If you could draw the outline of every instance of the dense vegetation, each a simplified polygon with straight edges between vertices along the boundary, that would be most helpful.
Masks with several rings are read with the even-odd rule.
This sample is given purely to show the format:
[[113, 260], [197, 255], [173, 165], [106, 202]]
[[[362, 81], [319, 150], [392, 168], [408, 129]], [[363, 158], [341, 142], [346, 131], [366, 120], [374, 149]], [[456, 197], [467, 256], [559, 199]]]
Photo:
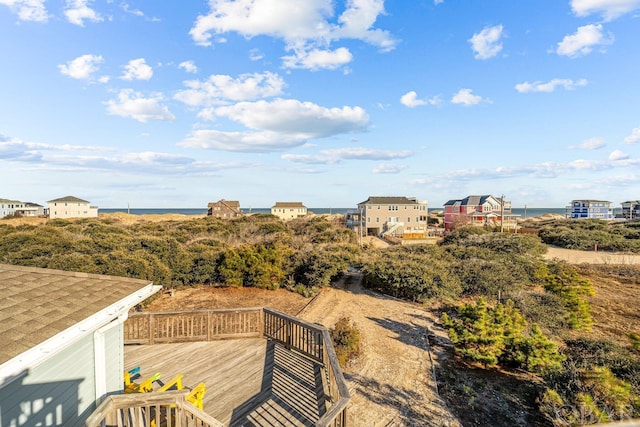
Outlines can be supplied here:
[[[438, 245], [395, 246], [386, 249], [360, 248], [353, 232], [323, 216], [283, 222], [269, 215], [255, 215], [233, 220], [210, 218], [125, 225], [109, 219], [53, 220], [39, 226], [0, 224], [0, 262], [5, 263], [140, 278], [170, 287], [206, 284], [213, 286], [251, 286], [270, 289], [285, 287], [308, 296], [329, 285], [352, 265], [362, 270], [364, 287], [419, 303], [436, 302], [459, 360], [476, 368], [530, 375], [516, 390], [538, 416], [555, 425], [577, 425], [586, 421], [605, 421], [640, 413], [640, 333], [629, 333], [627, 347], [604, 340], [585, 338], [593, 323], [589, 298], [594, 292], [593, 284], [567, 263], [542, 259], [547, 243], [570, 248], [592, 249], [596, 242], [600, 250], [640, 250], [640, 226], [611, 224], [600, 221], [565, 221], [540, 229], [540, 236], [489, 232], [481, 228], [461, 228], [446, 236]], [[349, 319], [341, 319], [332, 332], [342, 364], [356, 357], [359, 347], [359, 333]], [[485, 398], [479, 393], [490, 383], [484, 378], [468, 386], [458, 372], [445, 369], [444, 376], [464, 385], [453, 387], [450, 396], [464, 396], [466, 403]], [[630, 267], [619, 268], [619, 276], [640, 284], [640, 272]]]
[[146, 279], [168, 287], [203, 284], [226, 286], [252, 286], [271, 289], [283, 286], [296, 289], [302, 293], [312, 293], [319, 287], [328, 285], [352, 263], [357, 252], [354, 233], [320, 216], [285, 223], [270, 215], [253, 215], [232, 221], [213, 218], [205, 218], [186, 221], [148, 222], [131, 225], [123, 225], [109, 219], [53, 220], [41, 226], [24, 225], [15, 227], [0, 223], [0, 262], [4, 263]]
[[565, 220], [546, 225], [539, 230], [539, 236], [544, 243], [570, 249], [591, 250], [597, 249], [607, 251], [640, 252], [640, 221], [622, 223], [591, 219], [589, 220]]
[[[537, 408], [545, 414], [547, 423], [559, 425], [579, 425], [588, 416], [601, 421], [617, 419], [639, 413], [640, 383], [637, 355], [633, 353], [638, 340], [638, 334], [629, 334], [629, 347], [622, 347], [605, 340], [590, 343], [579, 338], [582, 331], [589, 332], [593, 322], [588, 298], [594, 293], [593, 283], [581, 276], [573, 266], [560, 261], [544, 261], [540, 256], [546, 249], [537, 236], [493, 233], [481, 228], [457, 229], [436, 246], [395, 247], [381, 251], [373, 251], [362, 263], [365, 286], [398, 297], [420, 302], [433, 301], [445, 302], [443, 325], [449, 329], [449, 336], [460, 359], [486, 368], [517, 372], [527, 371], [534, 375], [519, 388], [528, 392], [517, 399], [527, 399], [530, 407]], [[488, 391], [486, 379], [472, 385], [464, 385], [450, 392], [450, 396], [462, 396], [467, 405], [484, 398], [483, 393], [495, 396], [496, 390]], [[465, 384], [470, 381], [445, 368], [443, 375]], [[606, 355], [598, 358], [587, 357], [588, 352], [601, 347], [606, 349]], [[461, 299], [472, 302], [448, 308], [447, 303]], [[507, 390], [503, 384], [498, 389]]]

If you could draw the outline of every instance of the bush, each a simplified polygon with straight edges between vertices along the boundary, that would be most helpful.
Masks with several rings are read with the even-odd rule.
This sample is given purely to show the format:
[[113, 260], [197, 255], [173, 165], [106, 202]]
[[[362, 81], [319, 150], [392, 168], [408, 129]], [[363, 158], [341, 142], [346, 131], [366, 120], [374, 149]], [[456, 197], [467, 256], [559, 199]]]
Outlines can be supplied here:
[[359, 330], [355, 327], [350, 318], [346, 317], [338, 320], [331, 333], [332, 340], [340, 366], [344, 368], [355, 359], [359, 356], [361, 349], [360, 334]]
[[594, 295], [594, 291], [593, 284], [587, 279], [580, 277], [575, 268], [565, 262], [559, 261], [554, 261], [547, 264], [537, 271], [537, 276], [546, 290], [558, 296], [563, 300], [568, 311], [567, 321], [572, 328], [579, 330], [590, 330], [594, 321], [591, 316], [591, 308], [585, 297]]
[[570, 220], [558, 221], [541, 228], [538, 234], [543, 242], [563, 248], [585, 250], [593, 250], [596, 244], [599, 250], [610, 251], [625, 251], [640, 252], [640, 233], [635, 223], [620, 223], [601, 220], [590, 219], [588, 220]]
[[481, 363], [484, 367], [501, 365], [522, 368], [530, 372], [541, 373], [560, 369], [564, 357], [560, 354], [556, 345], [543, 334], [539, 326], [534, 323], [527, 334], [527, 322], [510, 300], [504, 305], [499, 303], [493, 308], [489, 307], [483, 299], [479, 298], [475, 305], [465, 304], [458, 308], [458, 316], [454, 319], [443, 313], [443, 324], [449, 328], [449, 337], [454, 344], [456, 353], [466, 360]]
[[545, 378], [548, 389], [559, 397], [561, 403], [541, 408], [552, 417], [558, 413], [558, 409], [565, 405], [569, 407], [579, 409], [582, 414], [586, 414], [587, 420], [572, 418], [576, 413], [567, 413], [567, 425], [579, 425], [579, 421], [591, 423], [612, 421], [632, 417], [637, 417], [640, 412], [640, 361], [632, 351], [610, 341], [580, 338], [566, 342], [565, 354], [567, 358], [559, 371], [548, 373]]

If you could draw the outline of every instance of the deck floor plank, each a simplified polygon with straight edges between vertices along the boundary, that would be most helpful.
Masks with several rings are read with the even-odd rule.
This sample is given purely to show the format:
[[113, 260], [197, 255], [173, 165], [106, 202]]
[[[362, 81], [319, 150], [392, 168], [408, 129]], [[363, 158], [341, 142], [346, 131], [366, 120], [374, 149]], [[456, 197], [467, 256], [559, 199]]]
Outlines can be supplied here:
[[318, 364], [298, 354], [286, 350], [282, 345], [260, 338], [172, 344], [136, 345], [125, 346], [125, 369], [128, 370], [140, 365], [142, 380], [158, 372], [162, 381], [167, 382], [177, 374], [183, 374], [183, 385], [193, 387], [203, 381], [207, 387], [203, 403], [204, 411], [228, 426], [266, 427], [271, 426], [311, 426], [326, 412], [327, 404], [322, 386], [324, 371]]

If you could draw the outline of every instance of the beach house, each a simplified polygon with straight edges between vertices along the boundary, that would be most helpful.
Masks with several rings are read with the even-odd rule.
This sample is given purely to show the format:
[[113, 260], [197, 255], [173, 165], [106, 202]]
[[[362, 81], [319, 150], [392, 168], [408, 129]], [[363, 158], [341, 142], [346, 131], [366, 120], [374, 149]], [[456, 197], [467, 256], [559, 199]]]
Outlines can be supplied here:
[[240, 201], [232, 201], [221, 199], [216, 202], [211, 202], [208, 204], [207, 215], [219, 218], [228, 219], [243, 216], [243, 212], [240, 208]]
[[572, 200], [567, 207], [567, 217], [571, 219], [593, 219], [612, 220], [614, 219], [612, 202], [608, 201], [600, 200], [582, 199], [584, 200]]
[[162, 288], [147, 281], [133, 279], [0, 264], [0, 371], [0, 425], [5, 426], [54, 426], [83, 427], [87, 418], [107, 395], [121, 392], [123, 385], [124, 358], [123, 351], [123, 323], [127, 318], [129, 310]]
[[271, 208], [271, 214], [276, 216], [281, 219], [285, 220], [303, 217], [307, 215], [307, 207], [301, 202], [276, 202]]
[[622, 217], [629, 220], [640, 219], [640, 200], [636, 200], [634, 201], [627, 201], [622, 203]]
[[47, 205], [50, 219], [54, 219], [59, 218], [63, 219], [72, 218], [85, 218], [98, 217], [98, 206], [91, 206], [89, 201], [83, 200], [73, 196], [67, 196], [65, 197], [51, 200], [47, 202]]
[[474, 226], [500, 226], [506, 228], [515, 228], [518, 215], [511, 214], [511, 202], [506, 200], [502, 197], [495, 197], [491, 195], [471, 195], [461, 199], [454, 199], [447, 201], [444, 205], [444, 223], [445, 231], [453, 230], [456, 227], [469, 225]]
[[24, 207], [24, 203], [20, 201], [1, 198], [0, 201], [0, 218], [3, 218], [9, 216], [15, 215], [18, 210]]
[[388, 235], [401, 238], [420, 238], [426, 236], [427, 232], [428, 204], [426, 200], [418, 200], [417, 198], [400, 196], [370, 196], [368, 199], [358, 204], [358, 211], [363, 234], [383, 236]]

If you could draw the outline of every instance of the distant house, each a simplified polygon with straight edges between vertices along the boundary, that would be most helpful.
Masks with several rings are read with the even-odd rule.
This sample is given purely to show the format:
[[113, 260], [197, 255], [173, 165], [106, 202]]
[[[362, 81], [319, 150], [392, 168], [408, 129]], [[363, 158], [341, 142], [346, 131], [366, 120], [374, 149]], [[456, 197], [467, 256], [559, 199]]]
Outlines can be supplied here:
[[84, 427], [85, 419], [107, 395], [121, 392], [123, 385], [124, 357], [123, 342], [124, 338], [123, 325], [130, 309], [158, 291], [161, 287], [142, 280], [0, 264], [0, 340], [0, 425], [5, 426], [51, 426]]
[[453, 199], [446, 202], [444, 206], [444, 226], [446, 231], [452, 230], [457, 227], [466, 225], [479, 226], [501, 226], [507, 228], [516, 228], [518, 215], [511, 214], [511, 202], [489, 195], [472, 195], [461, 199]]
[[622, 203], [622, 217], [629, 220], [640, 219], [640, 200], [636, 200], [634, 201], [627, 201]]
[[91, 203], [73, 196], [67, 196], [62, 198], [51, 200], [47, 202], [49, 215], [50, 219], [60, 218], [64, 219], [69, 218], [83, 218], [98, 217], [98, 207], [89, 205]]
[[296, 218], [303, 217], [307, 215], [307, 208], [300, 202], [276, 202], [276, 204], [271, 207], [271, 214], [276, 216], [284, 220]]
[[0, 219], [8, 216], [15, 215], [19, 210], [23, 208], [25, 204], [21, 201], [5, 199], [0, 199]]
[[215, 217], [228, 219], [229, 218], [235, 218], [243, 216], [239, 201], [230, 201], [223, 199], [216, 202], [210, 202], [208, 205], [207, 215]]
[[428, 206], [428, 202], [402, 196], [383, 197], [371, 196], [368, 199], [358, 204], [358, 216], [361, 220], [363, 234], [370, 234], [382, 236], [389, 235], [397, 237], [423, 237], [427, 234]]
[[614, 219], [612, 203], [613, 202], [600, 200], [572, 200], [570, 204], [567, 208], [567, 217], [573, 219], [593, 219], [612, 220]]
[[45, 208], [41, 205], [35, 203], [29, 202], [25, 202], [23, 208], [17, 209], [17, 213], [22, 216], [29, 217], [37, 217], [45, 215]]

